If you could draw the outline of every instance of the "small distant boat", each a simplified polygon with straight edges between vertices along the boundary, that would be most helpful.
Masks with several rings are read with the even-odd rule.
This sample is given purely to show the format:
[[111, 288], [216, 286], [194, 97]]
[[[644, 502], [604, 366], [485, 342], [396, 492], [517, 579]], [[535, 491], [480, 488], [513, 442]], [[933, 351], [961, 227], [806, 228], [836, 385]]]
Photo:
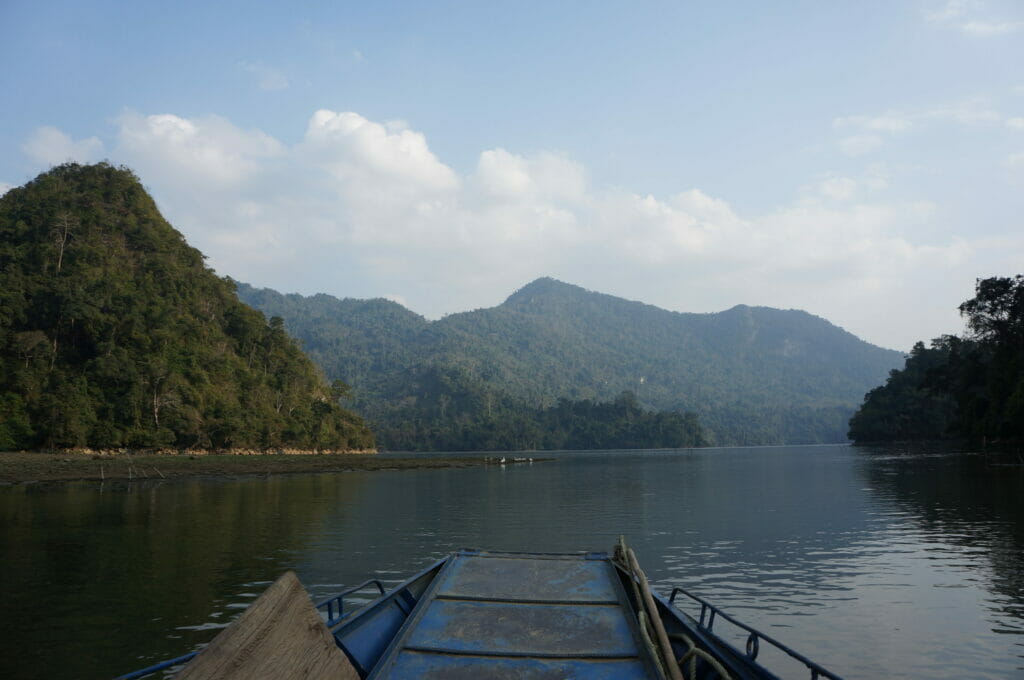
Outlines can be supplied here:
[[[183, 680], [242, 678], [343, 678], [347, 680], [426, 678], [624, 679], [710, 680], [714, 677], [741, 680], [778, 678], [757, 661], [761, 643], [769, 645], [803, 665], [812, 678], [839, 679], [837, 675], [681, 588], [675, 588], [667, 599], [651, 591], [633, 553], [621, 540], [612, 557], [605, 553], [548, 554], [462, 550], [444, 558], [387, 592], [378, 580], [369, 580], [314, 606], [292, 571], [281, 578], [205, 649], [117, 678], [131, 680], [185, 664], [176, 678]], [[746, 634], [745, 649], [740, 650], [715, 633], [714, 624], [722, 618]], [[345, 610], [345, 598], [372, 587], [380, 596], [352, 613]], [[677, 596], [683, 595], [701, 611], [696, 618], [675, 607]]]

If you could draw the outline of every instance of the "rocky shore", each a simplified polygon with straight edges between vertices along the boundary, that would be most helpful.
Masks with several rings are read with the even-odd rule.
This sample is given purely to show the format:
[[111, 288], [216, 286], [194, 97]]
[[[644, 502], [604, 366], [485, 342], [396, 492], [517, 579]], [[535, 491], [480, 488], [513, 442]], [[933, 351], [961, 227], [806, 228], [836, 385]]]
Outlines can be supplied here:
[[401, 457], [368, 455], [364, 453], [315, 453], [294, 451], [265, 453], [253, 451], [223, 452], [210, 451], [160, 452], [96, 451], [68, 450], [53, 452], [0, 452], [0, 484], [14, 484], [38, 482], [155, 480], [203, 476], [228, 477], [258, 475], [422, 468], [458, 467], [499, 464], [496, 460], [473, 456], [427, 457], [414, 454]]

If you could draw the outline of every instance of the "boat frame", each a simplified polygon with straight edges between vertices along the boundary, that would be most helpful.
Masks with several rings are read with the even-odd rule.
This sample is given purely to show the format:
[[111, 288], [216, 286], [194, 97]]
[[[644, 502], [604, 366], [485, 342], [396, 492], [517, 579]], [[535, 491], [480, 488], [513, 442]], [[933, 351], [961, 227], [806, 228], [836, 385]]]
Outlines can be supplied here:
[[[741, 622], [704, 599], [678, 586], [666, 598], [650, 590], [634, 556], [622, 546], [612, 558], [605, 552], [579, 553], [530, 553], [460, 550], [438, 560], [388, 591], [380, 579], [368, 579], [314, 605], [339, 648], [362, 679], [371, 680], [388, 677], [387, 673], [433, 602], [437, 602], [439, 588], [462, 565], [490, 558], [507, 562], [556, 561], [571, 565], [602, 562], [607, 565], [601, 573], [613, 574], [614, 599], [597, 604], [620, 606], [629, 623], [639, 651], [636, 661], [646, 669], [645, 677], [707, 679], [726, 676], [732, 680], [778, 680], [778, 676], [757, 661], [762, 643], [768, 644], [805, 667], [812, 679], [840, 680], [839, 676], [755, 628]], [[601, 654], [548, 653], [524, 651], [478, 652], [441, 648], [438, 652], [456, 662], [465, 654], [494, 658], [535, 660], [541, 664], [554, 658], [601, 660]], [[552, 610], [558, 606], [568, 609], [586, 604], [570, 597], [539, 602], [487, 596], [485, 603], [513, 603]], [[134, 680], [188, 663], [200, 650], [121, 676], [115, 680]], [[715, 622], [722, 618], [746, 633], [745, 648], [741, 650], [715, 632]], [[350, 607], [349, 597], [372, 588], [377, 597], [361, 606]], [[680, 594], [701, 608], [696, 618], [677, 606]], [[508, 582], [494, 585], [499, 594], [510, 587]], [[687, 667], [685, 675], [678, 670], [681, 664]], [[473, 600], [464, 596], [454, 600]]]

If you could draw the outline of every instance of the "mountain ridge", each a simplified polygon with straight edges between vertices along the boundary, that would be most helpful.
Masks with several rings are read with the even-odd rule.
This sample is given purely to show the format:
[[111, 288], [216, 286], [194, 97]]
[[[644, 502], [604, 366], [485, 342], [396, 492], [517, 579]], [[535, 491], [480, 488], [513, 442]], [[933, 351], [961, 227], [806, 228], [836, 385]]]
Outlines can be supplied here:
[[[396, 329], [372, 313], [356, 318], [359, 300], [285, 295], [240, 284], [238, 295], [269, 315], [278, 315], [330, 377], [342, 379], [353, 386], [354, 406], [386, 432], [403, 419], [426, 420], [423, 403], [461, 385], [473, 385], [479, 398], [506, 403], [551, 405], [560, 399], [610, 401], [626, 390], [634, 392], [642, 406], [662, 410], [695, 411], [720, 444], [808, 443], [845, 440], [846, 422], [864, 395], [902, 362], [903, 354], [866, 343], [844, 329], [805, 311], [738, 305], [721, 312], [701, 313], [678, 312], [589, 290], [543, 276], [517, 289], [497, 306], [451, 314], [431, 322], [392, 301], [385, 306], [403, 323]], [[421, 385], [431, 371], [444, 377], [427, 389]], [[341, 338], [360, 340], [344, 348]], [[474, 405], [462, 404], [468, 413]]]

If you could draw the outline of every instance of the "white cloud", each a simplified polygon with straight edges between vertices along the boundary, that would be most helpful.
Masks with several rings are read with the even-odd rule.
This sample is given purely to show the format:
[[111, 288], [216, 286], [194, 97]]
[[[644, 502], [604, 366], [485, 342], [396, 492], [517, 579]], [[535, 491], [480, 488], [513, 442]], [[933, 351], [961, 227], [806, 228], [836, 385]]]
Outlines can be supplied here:
[[890, 173], [889, 168], [883, 163], [872, 163], [867, 166], [864, 176], [860, 180], [861, 185], [868, 190], [877, 192], [888, 188]]
[[1020, 129], [1024, 130], [1024, 117], [1013, 117], [1006, 120], [1006, 125], [1011, 128], [1016, 129]]
[[260, 89], [269, 91], [286, 89], [289, 85], [289, 81], [285, 74], [280, 70], [261, 63], [241, 62], [240, 67], [255, 78], [257, 85]]
[[474, 178], [483, 194], [499, 199], [515, 201], [546, 199], [556, 202], [574, 203], [583, 198], [586, 184], [585, 174], [581, 166], [565, 157], [549, 153], [543, 153], [531, 159], [512, 154], [499, 147], [480, 154]]
[[941, 2], [934, 2], [929, 6], [925, 8], [925, 16], [929, 21], [938, 22], [946, 22], [955, 20], [960, 18], [969, 12], [977, 10], [983, 4], [978, 0], [945, 0]]
[[908, 131], [930, 121], [950, 122], [968, 125], [997, 122], [1003, 118], [997, 111], [993, 109], [986, 98], [976, 97], [959, 101], [942, 104], [923, 110], [908, 112], [892, 111], [876, 116], [856, 115], [839, 117], [833, 120], [833, 126], [840, 130], [852, 129], [863, 133], [896, 135]]
[[500, 148], [483, 152], [480, 156], [477, 167], [476, 176], [482, 190], [488, 195], [503, 198], [511, 198], [524, 197], [534, 193], [533, 181], [529, 174], [525, 159], [513, 155]]
[[978, 0], [948, 0], [940, 3], [933, 3], [925, 8], [924, 15], [927, 21], [943, 26], [954, 28], [968, 35], [976, 37], [987, 37], [1012, 33], [1024, 26], [1024, 22], [1006, 20], [993, 17], [988, 8], [988, 3]]
[[[605, 244], [616, 252], [616, 257], [621, 258], [631, 267], [667, 267], [682, 265], [709, 254], [715, 243], [711, 240], [718, 226], [704, 222], [680, 208], [652, 196], [620, 192], [613, 192], [596, 197], [594, 209], [586, 218], [592, 230], [586, 233], [588, 250], [604, 250]], [[591, 255], [606, 263], [609, 252], [599, 252]], [[688, 200], [684, 195], [680, 200]]]
[[320, 110], [310, 117], [303, 140], [289, 146], [257, 130], [245, 130], [220, 117], [185, 118], [170, 114], [121, 116], [113, 158], [132, 166], [155, 195], [162, 210], [222, 275], [287, 291], [396, 299], [429, 317], [497, 303], [510, 292], [536, 276], [551, 275], [592, 288], [686, 311], [711, 311], [740, 303], [804, 308], [825, 315], [876, 341], [907, 344], [919, 336], [913, 296], [962, 278], [973, 281], [977, 245], [962, 238], [929, 236], [937, 207], [927, 203], [876, 200], [889, 181], [885, 165], [872, 164], [860, 176], [827, 175], [814, 180], [796, 201], [783, 201], [765, 214], [741, 215], [725, 200], [693, 187], [664, 197], [622, 189], [590, 186], [584, 167], [564, 155], [544, 152], [524, 156], [502, 148], [482, 150], [473, 171], [462, 176], [433, 154], [424, 134], [403, 123], [378, 123], [355, 113]]
[[969, 21], [961, 25], [961, 29], [966, 33], [970, 35], [981, 36], [986, 36], [1001, 35], [1016, 32], [1023, 26], [1022, 22], [1002, 21]]
[[0, 182], [0, 198], [9, 191], [16, 186], [5, 182]]
[[373, 122], [353, 112], [337, 113], [322, 109], [313, 115], [307, 127], [304, 145], [310, 156], [343, 182], [396, 182], [430, 191], [456, 189], [460, 181], [451, 169], [439, 161], [429, 149], [423, 134], [408, 129], [403, 123], [394, 121], [387, 125]]
[[1015, 168], [1024, 168], [1024, 152], [1018, 152], [1020, 153], [1015, 153], [1008, 156], [1005, 162], [1008, 167]]
[[51, 166], [70, 161], [86, 163], [98, 160], [103, 156], [103, 144], [96, 136], [76, 141], [69, 135], [56, 128], [49, 126], [43, 126], [36, 129], [22, 146], [22, 150], [31, 161], [42, 166]]
[[998, 122], [1002, 119], [1001, 115], [991, 107], [987, 100], [983, 98], [973, 98], [964, 101], [941, 105], [925, 111], [919, 115], [919, 119], [946, 121], [968, 125]]
[[877, 116], [855, 115], [838, 117], [833, 120], [833, 127], [845, 135], [837, 140], [836, 144], [843, 153], [851, 157], [862, 156], [877, 150], [884, 144], [886, 139], [939, 124], [976, 125], [995, 124], [1004, 120], [1003, 116], [991, 106], [987, 99], [976, 97], [956, 102], [948, 103], [917, 111], [890, 111]]
[[117, 154], [142, 173], [175, 185], [194, 186], [205, 191], [214, 186], [220, 187], [240, 184], [259, 172], [263, 160], [283, 155], [284, 147], [280, 142], [259, 131], [245, 131], [236, 127], [224, 118], [212, 116], [190, 120], [170, 114], [162, 114], [145, 116], [130, 112], [120, 116]]
[[868, 132], [885, 133], [897, 133], [909, 130], [913, 123], [912, 118], [902, 113], [888, 113], [878, 116], [871, 117], [862, 115], [841, 117], [834, 120], [833, 125], [838, 128], [854, 127]]
[[858, 185], [856, 181], [848, 177], [829, 177], [818, 183], [818, 192], [824, 197], [839, 201], [846, 201], [852, 199], [855, 195], [858, 189]]
[[881, 147], [883, 141], [880, 136], [871, 134], [861, 134], [841, 138], [837, 143], [840, 150], [845, 154], [851, 157], [857, 157], [865, 155]]
[[678, 194], [672, 198], [671, 202], [674, 207], [692, 216], [701, 223], [719, 225], [730, 228], [740, 227], [743, 223], [726, 201], [709, 196], [698, 189], [691, 189]]

